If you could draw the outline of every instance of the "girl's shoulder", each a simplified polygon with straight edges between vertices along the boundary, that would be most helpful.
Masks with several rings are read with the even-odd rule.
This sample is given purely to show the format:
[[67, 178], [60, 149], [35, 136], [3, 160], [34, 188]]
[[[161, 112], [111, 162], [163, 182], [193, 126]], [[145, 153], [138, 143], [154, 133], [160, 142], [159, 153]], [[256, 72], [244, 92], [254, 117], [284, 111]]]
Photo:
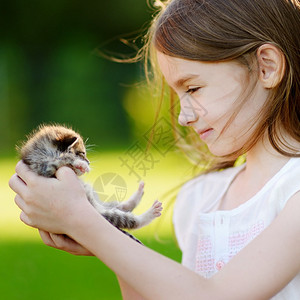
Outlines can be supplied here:
[[270, 186], [270, 195], [269, 197], [271, 202], [276, 203], [278, 207], [278, 211], [281, 211], [285, 206], [290, 198], [296, 193], [300, 191], [300, 158], [296, 158], [291, 158], [289, 162], [284, 166], [282, 171], [278, 179], [274, 182], [273, 186], [274, 187]]
[[[183, 185], [177, 196], [174, 212], [174, 217], [186, 218], [186, 216], [191, 216], [199, 212], [203, 213], [207, 213], [213, 210], [217, 206], [221, 196], [226, 190], [236, 176], [246, 165], [246, 162], [240, 166], [228, 168], [224, 170], [204, 174], [192, 179]], [[268, 198], [273, 201], [277, 202], [281, 209], [285, 206], [286, 202], [293, 194], [300, 190], [300, 158], [291, 158], [288, 162], [266, 185], [263, 190], [264, 192], [268, 193]]]
[[[181, 188], [178, 194], [176, 202], [179, 203], [186, 200], [189, 201], [189, 204], [194, 204], [194, 202], [199, 202], [199, 197], [205, 197], [211, 199], [211, 195], [217, 197], [233, 180], [240, 171], [246, 167], [246, 163], [238, 166], [225, 169], [220, 171], [216, 171], [209, 173], [203, 174], [192, 179], [185, 183]], [[296, 186], [300, 186], [300, 179], [298, 184], [297, 180], [300, 175], [300, 157], [294, 157], [289, 160], [286, 164], [272, 179], [272, 183], [276, 185], [276, 187], [280, 187], [286, 192], [288, 192], [288, 187]], [[272, 184], [269, 188], [273, 189]], [[201, 199], [203, 204], [204, 199]]]

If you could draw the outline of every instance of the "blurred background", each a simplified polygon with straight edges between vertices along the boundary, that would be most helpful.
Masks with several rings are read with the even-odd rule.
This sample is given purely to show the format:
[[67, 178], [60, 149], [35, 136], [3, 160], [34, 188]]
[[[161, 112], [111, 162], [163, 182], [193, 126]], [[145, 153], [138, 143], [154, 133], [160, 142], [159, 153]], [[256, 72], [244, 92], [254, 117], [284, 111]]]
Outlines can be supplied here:
[[[129, 64], [113, 62], [98, 54], [98, 50], [116, 57], [132, 57], [143, 43], [141, 38], [149, 24], [154, 11], [145, 0], [78, 1], [56, 0], [30, 1], [13, 0], [1, 2], [0, 9], [0, 229], [0, 298], [4, 300], [49, 299], [63, 300], [92, 299], [122, 299], [114, 274], [94, 257], [76, 257], [43, 245], [36, 230], [26, 227], [19, 219], [19, 211], [13, 202], [14, 195], [7, 184], [18, 158], [15, 147], [33, 129], [42, 123], [64, 123], [79, 131], [87, 141], [92, 170], [84, 179], [92, 184], [102, 198], [121, 201], [129, 197], [136, 189], [140, 180], [144, 180], [146, 184], [144, 198], [136, 213], [140, 213], [149, 207], [157, 197], [164, 203], [164, 215], [149, 226], [133, 233], [149, 247], [179, 261], [180, 255], [173, 233], [171, 221], [172, 205], [177, 189], [191, 174], [191, 167], [174, 146], [177, 142], [172, 137], [170, 120], [166, 112], [160, 116], [156, 125], [157, 131], [153, 137], [151, 151], [145, 151], [153, 128], [157, 95], [146, 88], [142, 63]], [[130, 48], [124, 40], [132, 44], [136, 40]]]

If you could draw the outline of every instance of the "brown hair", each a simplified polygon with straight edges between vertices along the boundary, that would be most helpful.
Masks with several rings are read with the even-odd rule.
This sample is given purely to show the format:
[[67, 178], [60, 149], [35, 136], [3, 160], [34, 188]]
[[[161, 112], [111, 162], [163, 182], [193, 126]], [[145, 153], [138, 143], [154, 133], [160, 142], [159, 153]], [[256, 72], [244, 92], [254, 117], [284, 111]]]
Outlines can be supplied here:
[[[285, 141], [281, 134], [281, 129], [300, 143], [300, 7], [299, 0], [174, 0], [164, 2], [156, 1], [162, 8], [154, 19], [148, 37], [148, 41], [143, 50], [146, 60], [146, 71], [148, 75], [147, 65], [149, 56], [154, 67], [156, 49], [169, 56], [198, 61], [224, 61], [235, 60], [247, 66], [250, 74], [252, 69], [251, 64], [255, 58], [256, 50], [265, 43], [270, 43], [276, 46], [283, 54], [285, 58], [285, 73], [280, 83], [273, 89], [270, 97], [263, 108], [257, 120], [256, 129], [251, 139], [243, 148], [230, 155], [222, 157], [214, 161], [209, 167], [209, 171], [233, 166], [237, 158], [253, 147], [256, 142], [267, 132], [270, 143], [279, 153], [291, 157], [300, 156], [296, 153], [300, 149], [295, 149]], [[174, 92], [171, 92], [171, 107], [174, 107]], [[203, 142], [198, 146], [203, 150]]]

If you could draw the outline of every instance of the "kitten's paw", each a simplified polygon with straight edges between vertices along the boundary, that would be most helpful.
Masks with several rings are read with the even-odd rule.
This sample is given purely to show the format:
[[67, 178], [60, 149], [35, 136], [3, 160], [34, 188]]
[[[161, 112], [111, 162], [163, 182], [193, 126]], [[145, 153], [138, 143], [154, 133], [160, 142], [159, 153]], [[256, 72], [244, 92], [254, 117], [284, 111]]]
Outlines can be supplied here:
[[144, 183], [142, 180], [139, 184], [138, 190], [126, 201], [121, 203], [118, 205], [118, 209], [125, 211], [132, 211], [138, 204], [141, 200], [142, 197], [144, 193]]
[[143, 227], [144, 226], [148, 224], [154, 219], [157, 217], [161, 216], [161, 212], [163, 208], [162, 205], [162, 203], [157, 200], [153, 203], [153, 204], [151, 208], [146, 211], [145, 213], [139, 216], [137, 216], [138, 224], [137, 228]]
[[153, 217], [157, 217], [161, 216], [161, 211], [163, 210], [162, 203], [157, 200], [153, 203], [153, 204], [151, 208], [151, 211], [153, 215]]
[[75, 173], [79, 176], [85, 173], [90, 171], [90, 170], [89, 166], [87, 162], [79, 159], [78, 159], [76, 160], [75, 160], [73, 165]]
[[144, 185], [145, 185], [143, 181], [140, 181], [138, 189], [138, 191], [137, 191], [141, 199], [142, 195], [143, 197], [144, 191]]

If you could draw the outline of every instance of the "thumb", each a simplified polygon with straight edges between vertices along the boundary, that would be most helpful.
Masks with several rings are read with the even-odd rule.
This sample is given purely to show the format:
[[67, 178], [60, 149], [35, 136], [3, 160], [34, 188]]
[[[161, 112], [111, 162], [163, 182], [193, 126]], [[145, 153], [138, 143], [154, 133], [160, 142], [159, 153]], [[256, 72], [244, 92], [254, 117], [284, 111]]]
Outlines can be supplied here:
[[69, 167], [64, 166], [60, 168], [56, 171], [56, 177], [59, 181], [63, 180], [67, 178], [69, 179], [73, 179], [77, 178], [77, 176], [73, 170]]

